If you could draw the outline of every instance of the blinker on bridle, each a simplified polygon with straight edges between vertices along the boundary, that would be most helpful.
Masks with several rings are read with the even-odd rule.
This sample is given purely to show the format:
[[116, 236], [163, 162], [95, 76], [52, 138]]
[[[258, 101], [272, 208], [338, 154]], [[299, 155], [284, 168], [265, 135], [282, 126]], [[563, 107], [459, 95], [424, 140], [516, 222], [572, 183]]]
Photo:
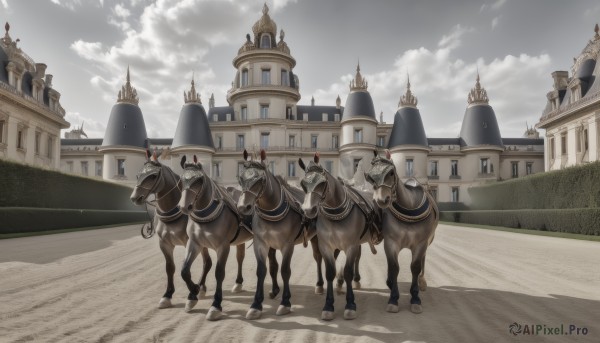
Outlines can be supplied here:
[[[320, 196], [320, 200], [323, 201], [327, 193], [328, 185], [326, 174], [327, 172], [324, 168], [314, 162], [310, 162], [309, 166], [306, 169], [306, 175], [304, 179], [300, 183], [303, 189], [306, 194], [312, 193], [316, 193]], [[326, 183], [321, 194], [315, 191], [316, 187], [322, 183]], [[310, 175], [308, 174], [313, 173]]]
[[[242, 188], [242, 193], [248, 193], [252, 194], [255, 198], [256, 201], [261, 197], [264, 192], [266, 188], [267, 178], [264, 166], [260, 163], [252, 161], [247, 161], [243, 163], [245, 169], [240, 176], [240, 184]], [[250, 168], [257, 169], [263, 173], [257, 171], [253, 171], [249, 178], [244, 180], [242, 177]], [[251, 189], [260, 181], [262, 186], [258, 192], [253, 192]]]
[[[398, 182], [398, 178], [397, 173], [394, 173], [393, 182], [390, 186], [385, 183], [385, 179], [388, 174], [395, 171], [395, 169], [392, 161], [380, 157], [376, 157], [371, 162], [372, 166], [371, 170], [367, 174], [368, 176], [367, 181], [371, 183], [375, 189], [383, 187], [389, 188], [391, 193], [394, 198], [397, 184]], [[376, 174], [374, 179], [372, 172], [375, 170]]]

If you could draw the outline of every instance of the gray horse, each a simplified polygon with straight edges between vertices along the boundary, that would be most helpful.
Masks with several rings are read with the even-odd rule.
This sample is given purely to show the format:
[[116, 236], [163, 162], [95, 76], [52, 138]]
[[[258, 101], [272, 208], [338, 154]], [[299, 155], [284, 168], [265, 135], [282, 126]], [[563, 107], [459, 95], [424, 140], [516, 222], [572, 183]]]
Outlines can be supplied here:
[[412, 250], [412, 260], [411, 265], [412, 281], [410, 289], [411, 297], [411, 312], [416, 313], [422, 313], [422, 308], [418, 289], [425, 291], [427, 285], [424, 277], [426, 250], [433, 240], [435, 232], [439, 219], [439, 213], [436, 202], [423, 186], [413, 187], [400, 183], [394, 164], [390, 159], [390, 153], [386, 149], [386, 158], [379, 157], [376, 150], [370, 171], [365, 173], [365, 179], [374, 186], [373, 200], [384, 211], [382, 216], [384, 247], [388, 264], [388, 277], [386, 282], [391, 291], [387, 307], [388, 312], [399, 312], [398, 302], [399, 294], [397, 280], [399, 271], [398, 254], [404, 247]]
[[184, 213], [188, 214], [190, 218], [187, 227], [187, 233], [190, 238], [186, 246], [186, 254], [183, 264], [181, 274], [190, 291], [190, 295], [186, 304], [186, 311], [190, 311], [197, 303], [198, 286], [192, 282], [190, 270], [192, 264], [199, 252], [206, 248], [216, 250], [217, 260], [215, 274], [217, 284], [212, 305], [205, 317], [209, 320], [219, 320], [222, 316], [222, 284], [225, 274], [225, 269], [230, 249], [230, 245], [237, 246], [238, 274], [232, 293], [242, 292], [242, 264], [245, 253], [245, 242], [251, 239], [252, 235], [248, 227], [243, 223], [243, 219], [237, 212], [236, 203], [225, 189], [214, 182], [203, 170], [202, 166], [194, 155], [194, 163], [185, 163], [187, 157], [183, 156], [181, 163], [184, 170], [182, 177], [183, 191], [179, 205]]
[[346, 284], [346, 305], [344, 313], [344, 319], [353, 319], [357, 317], [352, 284], [355, 263], [360, 254], [360, 244], [366, 242], [370, 243], [373, 252], [372, 243], [379, 243], [373, 237], [379, 218], [370, 201], [365, 200], [361, 194], [347, 186], [327, 172], [319, 163], [319, 154], [316, 153], [313, 161], [307, 167], [300, 158], [299, 165], [306, 173], [301, 182], [301, 186], [306, 194], [302, 208], [307, 218], [316, 218], [318, 245], [325, 261], [327, 286], [326, 302], [321, 315], [322, 320], [332, 320], [334, 316], [334, 310], [333, 279], [335, 278], [336, 270], [334, 253], [336, 249], [346, 252], [346, 262], [343, 273]]
[[[137, 183], [130, 197], [131, 201], [137, 205], [144, 205], [150, 195], [154, 195], [156, 200], [156, 213], [152, 224], [159, 239], [159, 246], [165, 258], [167, 278], [167, 289], [159, 303], [159, 308], [167, 308], [172, 306], [171, 299], [174, 292], [173, 276], [175, 271], [175, 266], [173, 258], [173, 251], [175, 246], [186, 246], [188, 239], [186, 228], [188, 221], [188, 216], [182, 213], [178, 206], [181, 193], [179, 176], [172, 171], [169, 167], [158, 162], [156, 151], [152, 156], [148, 150], [146, 156], [147, 160], [138, 176]], [[202, 276], [198, 286], [202, 293], [206, 292], [205, 279], [211, 267], [212, 262], [206, 248], [201, 251], [204, 262]]]
[[[244, 168], [239, 177], [242, 193], [238, 201], [238, 211], [245, 215], [253, 215], [252, 228], [254, 235], [253, 245], [257, 262], [257, 286], [254, 301], [246, 315], [246, 319], [259, 319], [262, 313], [262, 303], [264, 299], [264, 280], [266, 276], [266, 256], [274, 256], [276, 250], [280, 250], [283, 256], [281, 270], [284, 286], [281, 303], [276, 314], [283, 315], [290, 313], [291, 309], [289, 280], [291, 275], [290, 265], [295, 245], [301, 243], [306, 246], [308, 239], [311, 243], [314, 257], [317, 262], [319, 280], [315, 289], [316, 294], [323, 294], [323, 280], [321, 270], [321, 255], [318, 249], [314, 225], [305, 221], [301, 207], [304, 197], [302, 190], [292, 188], [281, 178], [271, 174], [265, 164], [266, 152], [261, 149], [261, 161], [248, 161], [248, 153], [244, 149]], [[271, 273], [273, 280], [273, 290], [269, 295], [273, 299], [279, 291], [276, 274]]]

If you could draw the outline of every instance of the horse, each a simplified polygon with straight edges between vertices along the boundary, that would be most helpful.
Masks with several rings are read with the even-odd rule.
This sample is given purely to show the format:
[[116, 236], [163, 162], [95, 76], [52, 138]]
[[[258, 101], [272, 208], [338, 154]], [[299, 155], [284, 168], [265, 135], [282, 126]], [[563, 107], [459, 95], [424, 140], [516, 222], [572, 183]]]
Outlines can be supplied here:
[[[266, 276], [266, 256], [275, 256], [275, 251], [280, 250], [282, 254], [281, 272], [283, 280], [283, 292], [281, 302], [275, 315], [284, 315], [291, 312], [290, 292], [289, 281], [291, 274], [290, 264], [295, 245], [302, 243], [306, 246], [309, 239], [313, 250], [313, 256], [317, 262], [318, 274], [318, 281], [314, 293], [323, 294], [323, 281], [321, 269], [321, 262], [322, 258], [317, 244], [315, 227], [305, 220], [301, 206], [305, 195], [301, 190], [289, 186], [281, 177], [273, 175], [265, 165], [266, 151], [261, 149], [260, 162], [248, 160], [248, 152], [244, 150], [244, 168], [241, 172], [238, 180], [242, 190], [237, 206], [239, 212], [245, 215], [252, 215], [252, 228], [254, 236], [253, 244], [257, 263], [257, 285], [254, 300], [246, 315], [246, 319], [259, 319], [262, 313], [262, 303], [264, 299], [264, 280]], [[269, 295], [272, 300], [279, 292], [275, 270], [275, 274], [271, 274], [273, 281], [273, 289]]]
[[357, 315], [352, 284], [355, 264], [360, 255], [360, 248], [362, 243], [368, 242], [371, 247], [371, 251], [376, 254], [373, 245], [378, 243], [378, 231], [377, 226], [379, 219], [373, 205], [358, 192], [334, 177], [319, 164], [319, 156], [318, 151], [307, 167], [301, 159], [298, 160], [299, 165], [306, 173], [300, 184], [306, 195], [302, 207], [306, 217], [311, 219], [316, 218], [316, 224], [319, 249], [325, 261], [327, 285], [327, 292], [325, 304], [321, 316], [321, 320], [332, 320], [334, 316], [333, 280], [336, 274], [335, 257], [335, 250], [345, 251], [346, 261], [343, 272], [343, 276], [346, 283], [346, 304], [344, 314], [344, 319], [355, 319]]
[[[146, 162], [137, 176], [137, 183], [130, 197], [131, 201], [138, 206], [144, 205], [150, 195], [154, 195], [156, 200], [156, 211], [151, 228], [153, 227], [159, 239], [159, 246], [165, 258], [167, 279], [167, 288], [158, 305], [160, 309], [172, 307], [171, 299], [175, 289], [173, 281], [173, 276], [176, 269], [173, 258], [173, 253], [175, 246], [186, 246], [188, 239], [186, 228], [188, 221], [188, 216], [183, 213], [178, 206], [181, 193], [181, 182], [179, 176], [167, 166], [160, 163], [157, 158], [156, 153], [152, 154], [147, 149], [146, 154]], [[201, 253], [204, 261], [203, 271], [198, 286], [202, 294], [206, 293], [206, 276], [211, 268], [212, 262], [207, 249], [202, 249]]]
[[244, 219], [237, 211], [236, 203], [222, 186], [217, 185], [204, 171], [194, 155], [194, 163], [185, 163], [187, 157], [183, 156], [181, 160], [181, 165], [184, 170], [182, 176], [183, 191], [179, 205], [183, 212], [189, 215], [190, 219], [187, 225], [187, 233], [190, 238], [187, 243], [185, 257], [181, 272], [182, 277], [186, 283], [190, 292], [185, 308], [188, 313], [197, 303], [198, 286], [192, 282], [190, 270], [192, 264], [200, 251], [206, 248], [215, 250], [217, 255], [215, 274], [217, 284], [212, 304], [206, 316], [208, 320], [218, 320], [223, 316], [221, 304], [222, 300], [222, 284], [225, 274], [225, 268], [231, 246], [237, 246], [238, 273], [232, 292], [237, 293], [242, 291], [242, 265], [245, 254], [245, 243], [252, 238], [252, 234]]
[[428, 191], [419, 185], [415, 187], [401, 184], [394, 165], [390, 158], [390, 152], [386, 150], [385, 158], [378, 156], [376, 150], [371, 168], [365, 174], [365, 178], [374, 188], [373, 199], [378, 207], [383, 210], [382, 220], [384, 243], [384, 248], [388, 264], [388, 275], [386, 283], [390, 290], [390, 296], [386, 310], [394, 313], [399, 311], [398, 303], [399, 295], [397, 280], [399, 272], [398, 254], [404, 248], [410, 249], [412, 253], [411, 269], [412, 281], [410, 289], [411, 299], [411, 313], [422, 313], [421, 301], [419, 297], [419, 290], [426, 291], [427, 284], [424, 276], [426, 251], [433, 240], [439, 219], [439, 212], [436, 202]]

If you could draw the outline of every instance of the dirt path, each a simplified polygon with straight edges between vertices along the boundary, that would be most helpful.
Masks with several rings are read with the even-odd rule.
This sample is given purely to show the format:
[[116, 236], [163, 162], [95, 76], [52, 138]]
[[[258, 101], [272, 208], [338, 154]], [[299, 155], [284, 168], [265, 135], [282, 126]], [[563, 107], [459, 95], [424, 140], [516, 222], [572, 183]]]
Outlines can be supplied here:
[[[164, 264], [156, 239], [144, 240], [137, 234], [138, 227], [98, 230], [0, 241], [0, 342], [48, 341], [53, 342], [192, 342], [242, 341], [247, 342], [314, 342], [378, 341], [477, 342], [600, 341], [600, 243], [440, 225], [427, 257], [427, 277], [429, 289], [421, 294], [424, 312], [418, 316], [409, 311], [409, 251], [401, 252], [401, 312], [394, 314], [385, 312], [388, 294], [385, 284], [387, 268], [382, 246], [378, 246], [378, 255], [371, 255], [365, 247], [361, 267], [363, 289], [356, 292], [358, 319], [351, 321], [343, 320], [344, 296], [336, 296], [336, 317], [331, 323], [318, 320], [325, 296], [314, 294], [315, 268], [310, 248], [297, 247], [292, 262], [292, 314], [282, 317], [274, 316], [280, 299], [266, 299], [263, 317], [255, 322], [243, 318], [252, 300], [255, 283], [255, 259], [251, 248], [246, 252], [244, 292], [239, 294], [228, 292], [235, 280], [235, 252], [230, 253], [226, 278], [223, 307], [228, 316], [219, 322], [209, 322], [204, 319], [212, 299], [202, 299], [192, 313], [184, 313], [183, 308], [188, 291], [177, 272], [174, 308], [160, 310], [156, 307], [165, 287]], [[548, 328], [573, 325], [588, 329], [585, 336], [524, 335], [512, 336], [508, 326], [514, 322], [521, 325], [544, 325]], [[183, 261], [183, 248], [176, 248], [176, 261]], [[197, 263], [193, 269], [194, 280], [199, 276], [201, 264]], [[211, 271], [208, 296], [214, 289], [214, 277]]]

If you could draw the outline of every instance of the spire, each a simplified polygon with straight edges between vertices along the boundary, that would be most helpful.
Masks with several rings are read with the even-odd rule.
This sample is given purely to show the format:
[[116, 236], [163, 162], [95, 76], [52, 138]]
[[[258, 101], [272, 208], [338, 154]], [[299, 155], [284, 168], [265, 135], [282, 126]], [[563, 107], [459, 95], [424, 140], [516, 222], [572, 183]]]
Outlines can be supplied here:
[[121, 87], [123, 88], [119, 91], [118, 96], [117, 103], [121, 103], [121, 102], [133, 104], [138, 105], [139, 100], [136, 89], [131, 86], [130, 80], [130, 76], [129, 65], [127, 68], [126, 80], [126, 84]]
[[599, 33], [600, 29], [598, 24], [597, 22], [594, 29], [595, 33], [595, 34], [594, 38], [596, 39], [600, 39], [600, 37]]
[[362, 90], [367, 90], [368, 86], [368, 82], [362, 76], [360, 72], [360, 66], [359, 62], [358, 62], [356, 70], [356, 74], [354, 79], [350, 82], [350, 89], [351, 91]]
[[336, 99], [336, 108], [340, 108], [341, 106], [341, 100], [339, 94], [338, 95]]
[[209, 108], [213, 108], [215, 105], [214, 93], [212, 93], [210, 98], [209, 99]]
[[312, 96], [311, 101], [311, 106], [314, 106], [315, 105], [315, 101], [314, 96]]
[[283, 41], [285, 37], [285, 33], [283, 29], [281, 29], [280, 32], [280, 40]]
[[263, 7], [262, 11], [263, 15], [267, 15], [269, 10], [268, 5], [267, 7], [266, 1], [263, 6]]
[[197, 93], [195, 87], [194, 77], [192, 74], [191, 89], [186, 93], [184, 90], [184, 100], [186, 104], [189, 103], [197, 103], [201, 104], [201, 101], [199, 93]]
[[405, 94], [401, 96], [398, 107], [412, 107], [416, 108], [418, 101], [416, 97], [412, 94], [410, 87], [410, 81], [408, 73], [407, 75], [407, 85], [406, 92]]
[[488, 104], [489, 101], [486, 90], [480, 85], [480, 78], [478, 70], [477, 73], [475, 88], [471, 89], [471, 90], [468, 96], [468, 103], [469, 105], [474, 104]]
[[5, 35], [3, 39], [2, 40], [5, 45], [9, 45], [12, 41], [12, 40], [9, 34], [10, 26], [11, 25], [7, 22], [6, 21], [5, 28]]

